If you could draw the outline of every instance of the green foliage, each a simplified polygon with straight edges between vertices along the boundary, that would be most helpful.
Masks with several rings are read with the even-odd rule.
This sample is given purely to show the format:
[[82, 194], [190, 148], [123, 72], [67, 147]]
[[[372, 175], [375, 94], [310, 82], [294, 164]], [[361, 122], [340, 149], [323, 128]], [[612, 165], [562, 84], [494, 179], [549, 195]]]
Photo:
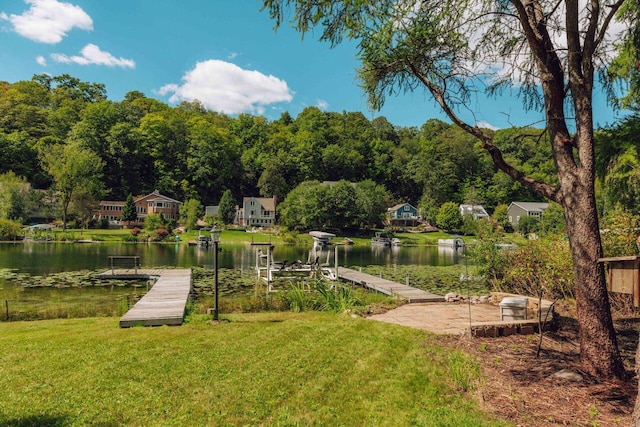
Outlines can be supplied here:
[[531, 216], [522, 216], [519, 220], [516, 227], [518, 232], [524, 236], [528, 236], [530, 234], [534, 233], [538, 233], [541, 229], [541, 221], [539, 218]]
[[164, 228], [165, 224], [164, 220], [161, 215], [157, 214], [148, 214], [144, 219], [144, 229], [147, 233], [151, 234], [154, 230]]
[[235, 219], [237, 202], [233, 196], [231, 190], [227, 189], [223, 193], [219, 203], [218, 213], [223, 224], [233, 224]]
[[498, 259], [494, 264], [494, 274], [490, 281], [495, 290], [506, 292], [532, 296], [542, 295], [546, 299], [553, 300], [560, 298], [575, 298], [573, 283], [573, 267], [568, 240], [553, 241], [549, 240], [538, 240], [529, 242], [512, 250], [497, 251]]
[[40, 157], [44, 170], [52, 177], [56, 189], [60, 194], [60, 200], [62, 211], [63, 229], [66, 228], [66, 224], [68, 209], [73, 196], [80, 191], [88, 191], [94, 195], [98, 195], [102, 189], [101, 179], [102, 175], [102, 161], [94, 152], [78, 143], [71, 143], [67, 144], [59, 144], [45, 147], [41, 150]]
[[608, 257], [625, 256], [637, 255], [640, 244], [640, 234], [638, 230], [640, 226], [640, 217], [633, 214], [620, 205], [617, 205], [614, 209], [610, 210], [607, 215], [603, 218], [602, 223], [603, 232], [601, 232], [604, 255]]
[[0, 218], [0, 240], [12, 240], [16, 238], [21, 236], [22, 231], [22, 227], [20, 223], [15, 221], [10, 220], [5, 218]]
[[442, 205], [439, 209], [436, 218], [436, 224], [439, 228], [444, 230], [448, 232], [460, 232], [463, 225], [463, 219], [460, 214], [459, 205], [453, 202], [447, 202]]
[[496, 206], [496, 207], [493, 213], [492, 218], [497, 225], [501, 227], [503, 231], [508, 232], [513, 231], [508, 215], [508, 205], [503, 204]]
[[122, 216], [122, 220], [125, 222], [131, 222], [137, 220], [137, 216], [136, 207], [134, 203], [133, 197], [130, 193], [126, 199], [121, 212]]
[[543, 213], [539, 223], [539, 230], [543, 235], [564, 234], [566, 231], [566, 223], [564, 215], [564, 211], [558, 203], [551, 202], [547, 208]]
[[0, 175], [0, 218], [4, 218], [14, 220], [25, 221], [29, 215], [27, 209], [28, 203], [27, 194], [29, 190], [29, 186], [25, 179], [17, 176], [11, 171]]
[[388, 198], [386, 191], [380, 186], [368, 181], [354, 185], [346, 181], [342, 180], [334, 184], [320, 183], [316, 181], [304, 182], [291, 191], [284, 202], [280, 206], [280, 222], [289, 228], [298, 231], [316, 229], [350, 229], [357, 228], [363, 225], [370, 225], [372, 221], [380, 221], [386, 211], [386, 202]]
[[198, 199], [191, 198], [180, 206], [180, 216], [181, 220], [184, 224], [186, 231], [192, 230], [196, 227], [198, 219], [204, 216], [204, 209], [202, 205]]

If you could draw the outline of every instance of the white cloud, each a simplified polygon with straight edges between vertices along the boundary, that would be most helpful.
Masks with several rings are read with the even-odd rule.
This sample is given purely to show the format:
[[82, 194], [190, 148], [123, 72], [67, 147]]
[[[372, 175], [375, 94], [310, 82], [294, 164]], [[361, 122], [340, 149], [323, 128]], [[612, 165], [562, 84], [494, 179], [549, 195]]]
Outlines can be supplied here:
[[47, 62], [45, 58], [41, 55], [36, 57], [36, 61], [39, 65], [43, 66], [47, 66]]
[[227, 59], [231, 60], [236, 58], [236, 57], [240, 54], [236, 52], [232, 52], [228, 55]]
[[111, 67], [135, 68], [135, 61], [130, 59], [118, 58], [107, 52], [102, 51], [97, 45], [91, 44], [87, 44], [81, 51], [81, 56], [69, 56], [62, 54], [51, 54], [51, 58], [56, 62], [63, 63], [73, 63], [81, 65], [103, 65]]
[[16, 15], [12, 14], [8, 16], [4, 12], [0, 18], [9, 21], [13, 26], [13, 30], [19, 34], [34, 41], [51, 44], [59, 43], [73, 28], [78, 28], [89, 31], [93, 29], [93, 22], [90, 16], [80, 7], [69, 3], [65, 3], [54, 0], [25, 0], [26, 3], [31, 5], [30, 9], [21, 15]]
[[493, 130], [495, 131], [501, 129], [485, 121], [479, 121], [475, 123], [478, 128], [483, 128]]
[[327, 101], [320, 99], [319, 99], [316, 104], [317, 107], [322, 110], [327, 110], [329, 106], [329, 104]]
[[219, 60], [207, 60], [196, 64], [195, 68], [183, 76], [181, 85], [173, 83], [165, 85], [157, 91], [161, 95], [172, 94], [168, 101], [174, 102], [199, 100], [206, 107], [212, 110], [229, 114], [236, 114], [244, 112], [263, 114], [267, 105], [279, 102], [290, 102], [293, 98], [293, 93], [285, 81], [271, 75], [266, 75], [254, 70], [245, 70], [232, 63]]

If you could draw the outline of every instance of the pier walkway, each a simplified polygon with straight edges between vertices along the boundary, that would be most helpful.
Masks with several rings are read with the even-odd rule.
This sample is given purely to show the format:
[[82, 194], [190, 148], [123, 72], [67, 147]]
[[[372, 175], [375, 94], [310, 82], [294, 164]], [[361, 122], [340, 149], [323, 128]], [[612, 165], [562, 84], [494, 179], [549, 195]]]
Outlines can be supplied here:
[[388, 280], [355, 270], [343, 267], [339, 267], [338, 272], [338, 278], [344, 280], [349, 281], [391, 296], [405, 299], [410, 303], [437, 302], [441, 302], [445, 300], [443, 296], [436, 295], [413, 287]]
[[101, 277], [108, 278], [131, 279], [157, 279], [152, 287], [120, 320], [119, 324], [121, 328], [139, 326], [182, 325], [186, 306], [191, 288], [191, 269], [115, 269], [100, 274]]

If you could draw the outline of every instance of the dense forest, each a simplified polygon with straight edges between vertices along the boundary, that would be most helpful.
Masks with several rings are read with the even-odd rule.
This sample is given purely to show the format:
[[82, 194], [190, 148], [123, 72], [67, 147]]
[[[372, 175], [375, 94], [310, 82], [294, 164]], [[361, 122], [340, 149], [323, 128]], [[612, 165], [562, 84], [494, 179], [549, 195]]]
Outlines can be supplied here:
[[[360, 112], [326, 112], [314, 107], [307, 107], [295, 117], [285, 112], [276, 120], [244, 114], [234, 117], [206, 110], [199, 102], [185, 102], [173, 107], [136, 91], [129, 92], [120, 102], [108, 101], [104, 84], [83, 82], [69, 75], [56, 76], [36, 75], [31, 80], [12, 83], [0, 82], [0, 183], [27, 181], [35, 189], [49, 189], [54, 183], [57, 170], [65, 158], [84, 159], [87, 165], [82, 187], [67, 204], [78, 212], [93, 199], [125, 200], [127, 196], [147, 193], [156, 189], [178, 200], [197, 199], [204, 205], [217, 205], [224, 191], [229, 190], [238, 203], [243, 196], [275, 196], [281, 202], [299, 185], [308, 181], [371, 181], [386, 190], [386, 203], [409, 202], [419, 207], [426, 218], [433, 221], [440, 206], [446, 202], [484, 204], [491, 213], [496, 206], [518, 200], [541, 200], [497, 169], [477, 141], [455, 126], [436, 119], [428, 119], [420, 128], [395, 126], [382, 116], [370, 120]], [[597, 148], [600, 211], [619, 204], [637, 214], [640, 196], [639, 155], [640, 120], [632, 116], [613, 127], [599, 131]], [[507, 160], [535, 178], [554, 183], [555, 170], [546, 133], [536, 128], [511, 128], [495, 131], [489, 130]], [[11, 217], [10, 211], [0, 209], [0, 216]]]

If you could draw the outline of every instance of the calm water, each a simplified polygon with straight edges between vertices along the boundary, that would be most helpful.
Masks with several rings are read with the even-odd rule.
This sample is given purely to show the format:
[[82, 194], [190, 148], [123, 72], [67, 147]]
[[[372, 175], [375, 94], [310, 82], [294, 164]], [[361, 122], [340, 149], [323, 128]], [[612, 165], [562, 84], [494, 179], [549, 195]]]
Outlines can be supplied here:
[[[213, 268], [213, 250], [182, 244], [148, 244], [104, 243], [79, 244], [74, 243], [21, 242], [17, 243], [0, 243], [0, 269], [10, 269], [36, 276], [40, 276], [67, 271], [108, 269], [108, 256], [139, 256], [143, 268], [174, 266], [186, 268], [194, 266]], [[38, 318], [42, 312], [62, 312], [61, 317], [105, 313], [112, 316], [124, 314], [123, 304], [145, 293], [146, 289], [139, 284], [134, 285], [127, 282], [117, 286], [70, 288], [39, 288], [23, 287], [17, 282], [0, 277], [0, 320]], [[353, 267], [369, 265], [448, 265], [460, 262], [460, 255], [451, 248], [435, 247], [398, 247], [388, 248], [361, 246], [339, 246], [338, 251], [339, 265]], [[260, 247], [247, 244], [223, 244], [219, 257], [219, 267], [248, 270], [254, 267], [257, 253]], [[335, 250], [312, 252], [307, 245], [281, 245], [274, 246], [273, 255], [274, 260], [292, 262], [297, 260], [306, 261], [319, 257], [321, 262], [334, 265]]]
[[[107, 269], [109, 256], [139, 256], [143, 268], [170, 266], [186, 268], [196, 266], [212, 268], [213, 264], [213, 250], [178, 244], [150, 244], [98, 243], [87, 244], [27, 242], [25, 243], [0, 243], [0, 268], [14, 269], [33, 275], [44, 275], [63, 271]], [[340, 246], [338, 250], [340, 266], [391, 265], [452, 265], [460, 262], [460, 255], [451, 248], [431, 246], [409, 246], [388, 248], [359, 246]], [[237, 244], [226, 244], [221, 244], [222, 251], [218, 254], [220, 268], [249, 269], [255, 265], [257, 246]], [[291, 262], [297, 260], [306, 261], [313, 257], [308, 246], [282, 244], [274, 246], [273, 259]], [[334, 255], [333, 247], [330, 252], [324, 251], [316, 254], [325, 263], [328, 258], [333, 266]]]

